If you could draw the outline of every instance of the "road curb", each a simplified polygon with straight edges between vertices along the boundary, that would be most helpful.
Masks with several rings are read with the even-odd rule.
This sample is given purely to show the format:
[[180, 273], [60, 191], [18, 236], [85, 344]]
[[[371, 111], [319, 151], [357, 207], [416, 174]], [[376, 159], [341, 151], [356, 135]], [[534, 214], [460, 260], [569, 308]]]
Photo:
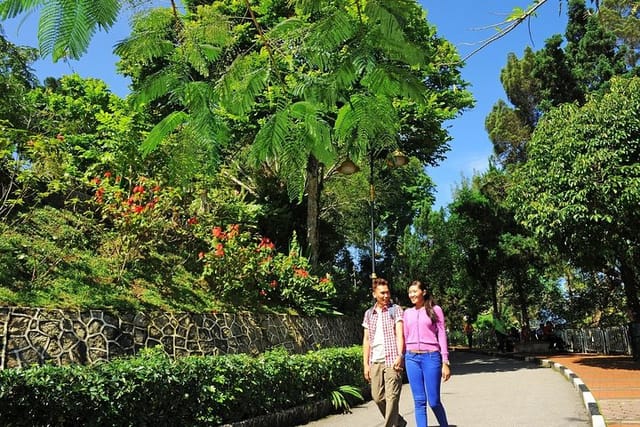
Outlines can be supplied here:
[[468, 351], [477, 352], [496, 357], [503, 357], [521, 360], [537, 364], [541, 366], [551, 368], [557, 371], [566, 377], [572, 384], [577, 391], [581, 394], [583, 403], [591, 416], [591, 427], [607, 427], [604, 417], [601, 413], [596, 400], [586, 384], [572, 371], [563, 365], [550, 359], [541, 359], [537, 357], [519, 354], [503, 353], [492, 351], [473, 349]]
[[586, 384], [570, 369], [561, 364], [549, 359], [544, 359], [530, 358], [533, 359], [537, 359], [542, 366], [550, 367], [564, 375], [572, 384], [577, 391], [582, 394], [582, 399], [588, 412], [590, 413], [592, 422], [592, 427], [606, 427], [606, 423], [601, 413], [596, 400]]

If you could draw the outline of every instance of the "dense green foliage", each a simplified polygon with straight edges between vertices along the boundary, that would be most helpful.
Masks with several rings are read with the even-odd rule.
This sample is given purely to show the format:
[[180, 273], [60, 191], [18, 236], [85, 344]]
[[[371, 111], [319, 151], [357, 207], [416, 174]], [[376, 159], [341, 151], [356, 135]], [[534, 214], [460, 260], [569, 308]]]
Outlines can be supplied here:
[[[441, 124], [472, 102], [458, 71], [456, 50], [429, 25], [418, 3], [378, 0], [358, 10], [356, 2], [219, 1], [182, 10], [153, 8], [135, 18], [131, 36], [116, 47], [122, 58], [120, 69], [133, 79], [134, 94], [127, 100], [118, 99], [100, 82], [72, 76], [47, 80], [45, 87], [25, 88], [27, 112], [10, 124], [20, 132], [6, 144], [2, 209], [7, 227], [3, 229], [4, 303], [71, 307], [156, 308], [196, 311], [245, 307], [303, 312], [358, 311], [366, 300], [367, 267], [370, 263], [368, 170], [347, 178], [335, 172], [340, 160], [348, 156], [362, 164], [373, 155], [378, 204], [374, 217], [380, 274], [393, 274], [392, 262], [398, 251], [395, 241], [417, 213], [430, 210], [432, 185], [423, 167], [442, 160], [449, 136]], [[413, 159], [403, 170], [386, 168], [389, 153], [399, 146]], [[10, 17], [31, 6], [4, 1], [0, 13]], [[9, 68], [6, 75], [27, 76], [29, 58], [24, 51], [22, 69]], [[77, 55], [90, 31], [71, 42], [70, 56]], [[64, 43], [64, 27], [59, 40], [46, 33], [47, 42]], [[79, 14], [87, 28], [96, 25], [92, 18]], [[220, 240], [219, 229], [229, 235], [233, 226], [234, 238]], [[267, 239], [272, 244], [268, 254], [259, 245]], [[82, 237], [66, 237], [76, 228]]]
[[[171, 10], [155, 10], [137, 19], [132, 36], [118, 45], [117, 52], [123, 57], [121, 68], [131, 75], [138, 90], [135, 98], [161, 108], [163, 117], [146, 139], [143, 147], [150, 151], [161, 145], [169, 134], [178, 135], [185, 132], [199, 140], [208, 140], [212, 150], [223, 151], [227, 140], [221, 137], [220, 129], [229, 129], [234, 138], [243, 132], [241, 140], [250, 142], [247, 163], [266, 168], [284, 184], [290, 200], [304, 201], [306, 205], [306, 233], [299, 233], [308, 249], [312, 267], [330, 260], [321, 257], [322, 230], [332, 231], [323, 220], [323, 188], [340, 159], [349, 157], [364, 165], [371, 153], [381, 159], [398, 147], [419, 159], [422, 164], [436, 163], [446, 150], [447, 135], [441, 124], [472, 103], [467, 91], [451, 89], [465, 87], [456, 68], [447, 66], [458, 61], [455, 51], [426, 21], [422, 9], [413, 1], [403, 2], [379, 0], [360, 4], [354, 1], [326, 2], [284, 1], [248, 3], [222, 1], [191, 8], [184, 16]], [[237, 17], [251, 15], [250, 23]]]
[[[510, 104], [499, 100], [486, 120], [486, 126], [494, 146], [494, 160], [502, 175], [498, 187], [494, 169], [473, 178], [472, 185], [461, 187], [451, 207], [451, 219], [465, 238], [464, 259], [480, 259], [464, 268], [471, 274], [473, 287], [487, 288], [482, 279], [494, 271], [487, 283], [494, 287], [492, 312], [506, 314], [511, 323], [527, 326], [529, 319], [544, 321], [548, 319], [588, 325], [616, 324], [635, 318], [625, 313], [640, 313], [638, 300], [637, 249], [635, 238], [636, 228], [633, 172], [639, 163], [634, 148], [638, 142], [636, 117], [640, 108], [634, 101], [638, 91], [634, 81], [621, 78], [637, 74], [638, 66], [629, 52], [634, 50], [633, 31], [622, 31], [624, 24], [632, 24], [638, 13], [623, 2], [601, 2], [601, 14], [587, 8], [583, 0], [570, 0], [568, 4], [568, 23], [564, 38], [559, 35], [551, 37], [540, 52], [527, 48], [521, 59], [510, 53], [500, 77]], [[462, 213], [475, 222], [455, 223]], [[466, 308], [473, 317], [475, 305], [465, 302]]]
[[[206, 161], [189, 168], [192, 174], [187, 183], [179, 171], [186, 160], [178, 156], [166, 158], [161, 150], [144, 159], [137, 147], [147, 127], [144, 116], [129, 108], [126, 102], [111, 94], [102, 82], [71, 75], [25, 92], [23, 107], [29, 112], [28, 120], [15, 121], [7, 114], [5, 119], [13, 126], [20, 126], [3, 155], [3, 221], [0, 227], [0, 259], [1, 299], [4, 304], [64, 308], [109, 308], [122, 311], [157, 309], [203, 312], [214, 310], [234, 310], [244, 307], [287, 310], [309, 313], [330, 309], [334, 291], [331, 279], [307, 275], [302, 282], [295, 275], [296, 269], [306, 269], [308, 262], [299, 252], [280, 254], [273, 250], [272, 273], [241, 282], [247, 288], [228, 293], [210, 285], [211, 272], [204, 261], [210, 253], [214, 260], [218, 243], [211, 239], [213, 229], [241, 223], [250, 235], [244, 244], [246, 251], [253, 251], [261, 237], [256, 228], [261, 207], [247, 199], [245, 190], [226, 177], [224, 167], [213, 174], [206, 163], [207, 153], [191, 153]], [[241, 277], [245, 266], [239, 260], [226, 266], [225, 286], [230, 286], [234, 276]], [[269, 298], [260, 297], [265, 290], [269, 290]], [[277, 289], [270, 285], [275, 279], [278, 283]], [[235, 294], [246, 295], [239, 301]]]
[[[359, 311], [367, 303], [368, 265], [374, 255], [379, 273], [391, 279], [398, 299], [404, 302], [405, 282], [417, 278], [429, 281], [456, 328], [464, 314], [500, 313], [510, 322], [526, 327], [529, 321], [552, 317], [585, 324], [620, 323], [626, 308], [638, 310], [633, 174], [638, 162], [631, 149], [636, 144], [634, 91], [622, 102], [620, 76], [637, 76], [637, 8], [627, 0], [594, 2], [600, 10], [588, 9], [584, 0], [567, 0], [568, 25], [564, 34], [551, 37], [540, 51], [526, 49], [521, 59], [511, 53], [500, 76], [508, 101], [498, 101], [485, 123], [496, 152], [490, 170], [463, 183], [449, 208], [431, 213], [432, 186], [423, 166], [436, 164], [445, 156], [449, 136], [441, 125], [472, 104], [455, 64], [461, 65], [454, 48], [437, 34], [414, 1], [229, 1], [189, 2], [185, 10], [154, 8], [135, 18], [131, 36], [117, 47], [121, 71], [133, 79], [134, 105], [116, 98], [101, 83], [68, 76], [37, 88], [28, 68], [33, 52], [3, 44], [3, 83], [10, 101], [22, 103], [0, 107], [3, 229], [0, 256], [4, 303], [74, 306], [85, 303], [127, 308], [156, 307], [197, 311], [242, 306], [313, 313], [326, 310]], [[53, 5], [42, 12], [45, 21], [58, 13], [65, 23], [58, 34], [43, 30], [41, 37], [54, 55], [78, 56], [95, 28], [110, 26], [109, 17], [121, 7], [117, 2], [79, 11], [79, 34], [67, 34], [69, 10]], [[373, 219], [377, 245], [372, 255], [369, 250], [370, 179], [375, 182], [376, 208]], [[32, 8], [31, 2], [0, 1], [0, 16], [14, 16]], [[388, 154], [398, 147], [412, 157], [405, 168], [387, 167]], [[349, 178], [336, 173], [338, 163], [348, 156], [363, 169]], [[609, 121], [610, 104], [628, 113]], [[509, 17], [515, 22], [529, 14], [530, 7]], [[525, 193], [534, 188], [545, 198]], [[580, 111], [588, 111], [594, 121], [587, 120]]]
[[55, 367], [48, 366], [0, 371], [0, 422], [3, 426], [72, 425], [95, 426], [140, 426], [144, 425], [173, 426], [177, 423], [192, 426], [215, 426], [269, 414], [312, 402], [330, 398], [333, 392], [343, 385], [365, 386], [361, 371], [362, 356], [360, 347], [338, 349], [326, 349], [301, 355], [289, 354], [284, 350], [274, 350], [255, 357], [248, 355], [232, 355], [201, 357], [184, 357], [172, 362], [162, 351], [146, 350], [136, 357], [119, 359], [90, 367], [76, 366]]
[[463, 317], [488, 319], [497, 314], [510, 326], [527, 329], [547, 320], [579, 326], [617, 325], [634, 319], [632, 312], [639, 313], [637, 256], [638, 248], [634, 173], [640, 163], [634, 150], [639, 141], [637, 119], [640, 108], [634, 101], [639, 90], [633, 80], [625, 80], [638, 73], [633, 27], [638, 10], [627, 2], [600, 2], [601, 11], [588, 9], [583, 0], [570, 0], [567, 7], [568, 23], [565, 35], [552, 36], [541, 50], [525, 49], [521, 59], [511, 52], [500, 76], [508, 101], [499, 100], [486, 119], [486, 128], [495, 147], [489, 170], [461, 183], [445, 212], [418, 216], [399, 243], [404, 257], [394, 260], [401, 278], [417, 276], [429, 279], [439, 303], [445, 306], [452, 329], [461, 327]]
[[640, 78], [625, 79], [613, 79], [611, 90], [604, 95], [593, 96], [584, 106], [567, 105], [550, 112], [538, 126], [530, 143], [530, 160], [515, 172], [512, 199], [517, 208], [517, 217], [543, 241], [557, 248], [575, 265], [587, 271], [599, 271], [611, 280], [622, 279], [630, 307], [637, 306], [639, 277], [636, 266], [639, 254], [637, 206], [640, 202], [639, 174], [640, 156], [640, 122], [637, 114], [640, 109]]

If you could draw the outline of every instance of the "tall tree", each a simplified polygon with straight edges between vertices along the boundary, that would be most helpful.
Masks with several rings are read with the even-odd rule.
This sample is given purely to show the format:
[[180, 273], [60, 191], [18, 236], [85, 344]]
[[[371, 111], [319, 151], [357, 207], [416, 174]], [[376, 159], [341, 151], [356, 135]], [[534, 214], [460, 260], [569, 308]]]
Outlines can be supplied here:
[[607, 84], [612, 76], [624, 74], [627, 70], [625, 59], [626, 45], [618, 45], [614, 33], [607, 29], [595, 13], [586, 7], [584, 0], [570, 0], [568, 8], [568, 22], [565, 34], [567, 42], [565, 50], [569, 66], [582, 94], [579, 101], [584, 101], [585, 94], [597, 91]]
[[[412, 154], [426, 161], [433, 161], [449, 136], [439, 128], [442, 122], [470, 103], [470, 96], [463, 90], [451, 90], [452, 85], [465, 86], [455, 68], [442, 66], [433, 68], [430, 64], [455, 63], [455, 51], [443, 40], [435, 37], [435, 30], [424, 21], [424, 11], [413, 1], [395, 2], [379, 0], [361, 4], [357, 1], [329, 2], [295, 2], [294, 14], [269, 28], [263, 26], [258, 13], [267, 11], [248, 5], [247, 12], [253, 23], [256, 42], [235, 56], [219, 79], [208, 85], [207, 74], [213, 65], [197, 68], [191, 57], [180, 56], [173, 66], [166, 66], [143, 83], [142, 98], [150, 101], [165, 96], [182, 105], [182, 109], [170, 114], [160, 122], [146, 147], [156, 147], [162, 137], [178, 125], [188, 125], [201, 106], [179, 94], [185, 93], [182, 83], [167, 87], [167, 82], [184, 82], [185, 87], [197, 86], [200, 94], [204, 89], [212, 110], [223, 108], [230, 117], [245, 120], [247, 116], [257, 114], [261, 124], [254, 138], [252, 149], [256, 161], [262, 162], [286, 180], [290, 196], [307, 202], [307, 237], [313, 265], [319, 261], [319, 236], [320, 198], [324, 177], [340, 156], [349, 156], [363, 163], [371, 153], [389, 152], [404, 140]], [[195, 32], [204, 15], [213, 16], [214, 12], [202, 7], [186, 17], [174, 16], [194, 37], [177, 37], [193, 42], [193, 47], [202, 46], [208, 40]], [[229, 50], [225, 45], [217, 45], [217, 54], [205, 59], [212, 65]], [[150, 43], [140, 37], [121, 47], [135, 50]], [[205, 80], [192, 84], [194, 69]], [[428, 131], [414, 124], [418, 122], [429, 123]], [[157, 53], [147, 49], [150, 60]], [[191, 64], [186, 70], [178, 64]], [[165, 58], [168, 51], [157, 51]]]
[[475, 176], [472, 182], [467, 182], [457, 189], [452, 202], [449, 207], [451, 215], [450, 222], [453, 228], [455, 241], [463, 255], [463, 268], [466, 272], [470, 282], [479, 294], [487, 296], [492, 306], [494, 313], [499, 313], [498, 288], [498, 280], [501, 270], [501, 256], [499, 242], [501, 232], [501, 220], [497, 206], [481, 191], [481, 177]]
[[638, 206], [640, 202], [640, 173], [638, 167], [640, 163], [640, 125], [638, 112], [640, 108], [640, 78], [616, 78], [612, 80], [610, 93], [591, 97], [585, 105], [566, 104], [548, 113], [538, 126], [530, 143], [529, 160], [515, 171], [510, 200], [516, 210], [516, 218], [527, 226], [537, 237], [554, 246], [565, 256], [588, 271], [615, 271], [625, 290], [628, 306], [638, 312], [640, 308], [638, 289], [640, 278], [637, 268], [640, 252]]
[[607, 28], [615, 34], [622, 43], [628, 47], [626, 60], [628, 67], [637, 67], [640, 56], [640, 6], [636, 0], [606, 0], [601, 3], [599, 13], [599, 17]]
[[523, 56], [520, 60], [513, 53], [509, 54], [505, 68], [501, 71], [501, 80], [511, 107], [501, 100], [496, 103], [485, 121], [485, 125], [494, 146], [494, 156], [504, 166], [526, 161], [526, 146], [531, 134], [543, 112], [555, 106], [572, 102], [583, 103], [587, 93], [606, 88], [607, 83], [613, 75], [625, 74], [628, 70], [623, 59], [627, 48], [618, 44], [613, 33], [606, 28], [593, 10], [587, 8], [584, 0], [569, 0], [568, 5], [568, 24], [565, 32], [566, 46], [561, 35], [554, 35], [547, 40], [542, 50], [534, 52], [529, 48], [525, 49]]

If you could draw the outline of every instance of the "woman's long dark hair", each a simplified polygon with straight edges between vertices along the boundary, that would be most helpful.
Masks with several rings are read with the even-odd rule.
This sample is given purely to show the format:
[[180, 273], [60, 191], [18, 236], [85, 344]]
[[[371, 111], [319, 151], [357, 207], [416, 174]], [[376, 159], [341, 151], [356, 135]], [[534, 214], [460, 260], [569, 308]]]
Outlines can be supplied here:
[[425, 284], [418, 280], [415, 280], [411, 282], [410, 286], [417, 286], [423, 292], [424, 300], [424, 308], [427, 313], [434, 323], [437, 321], [437, 315], [433, 308], [433, 301], [432, 296], [430, 291]]

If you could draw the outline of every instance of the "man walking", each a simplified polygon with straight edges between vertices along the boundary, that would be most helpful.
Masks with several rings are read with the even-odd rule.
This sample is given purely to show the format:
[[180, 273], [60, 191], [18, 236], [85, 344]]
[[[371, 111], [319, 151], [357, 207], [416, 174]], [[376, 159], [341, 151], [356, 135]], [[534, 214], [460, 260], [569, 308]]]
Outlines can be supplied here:
[[363, 323], [364, 330], [363, 347], [364, 378], [371, 384], [372, 397], [385, 419], [385, 427], [404, 427], [408, 423], [399, 414], [399, 403], [402, 386], [403, 354], [404, 342], [402, 325], [403, 311], [401, 307], [392, 302], [388, 282], [381, 278], [375, 278], [372, 283], [372, 290], [375, 301], [374, 306], [365, 312]]

